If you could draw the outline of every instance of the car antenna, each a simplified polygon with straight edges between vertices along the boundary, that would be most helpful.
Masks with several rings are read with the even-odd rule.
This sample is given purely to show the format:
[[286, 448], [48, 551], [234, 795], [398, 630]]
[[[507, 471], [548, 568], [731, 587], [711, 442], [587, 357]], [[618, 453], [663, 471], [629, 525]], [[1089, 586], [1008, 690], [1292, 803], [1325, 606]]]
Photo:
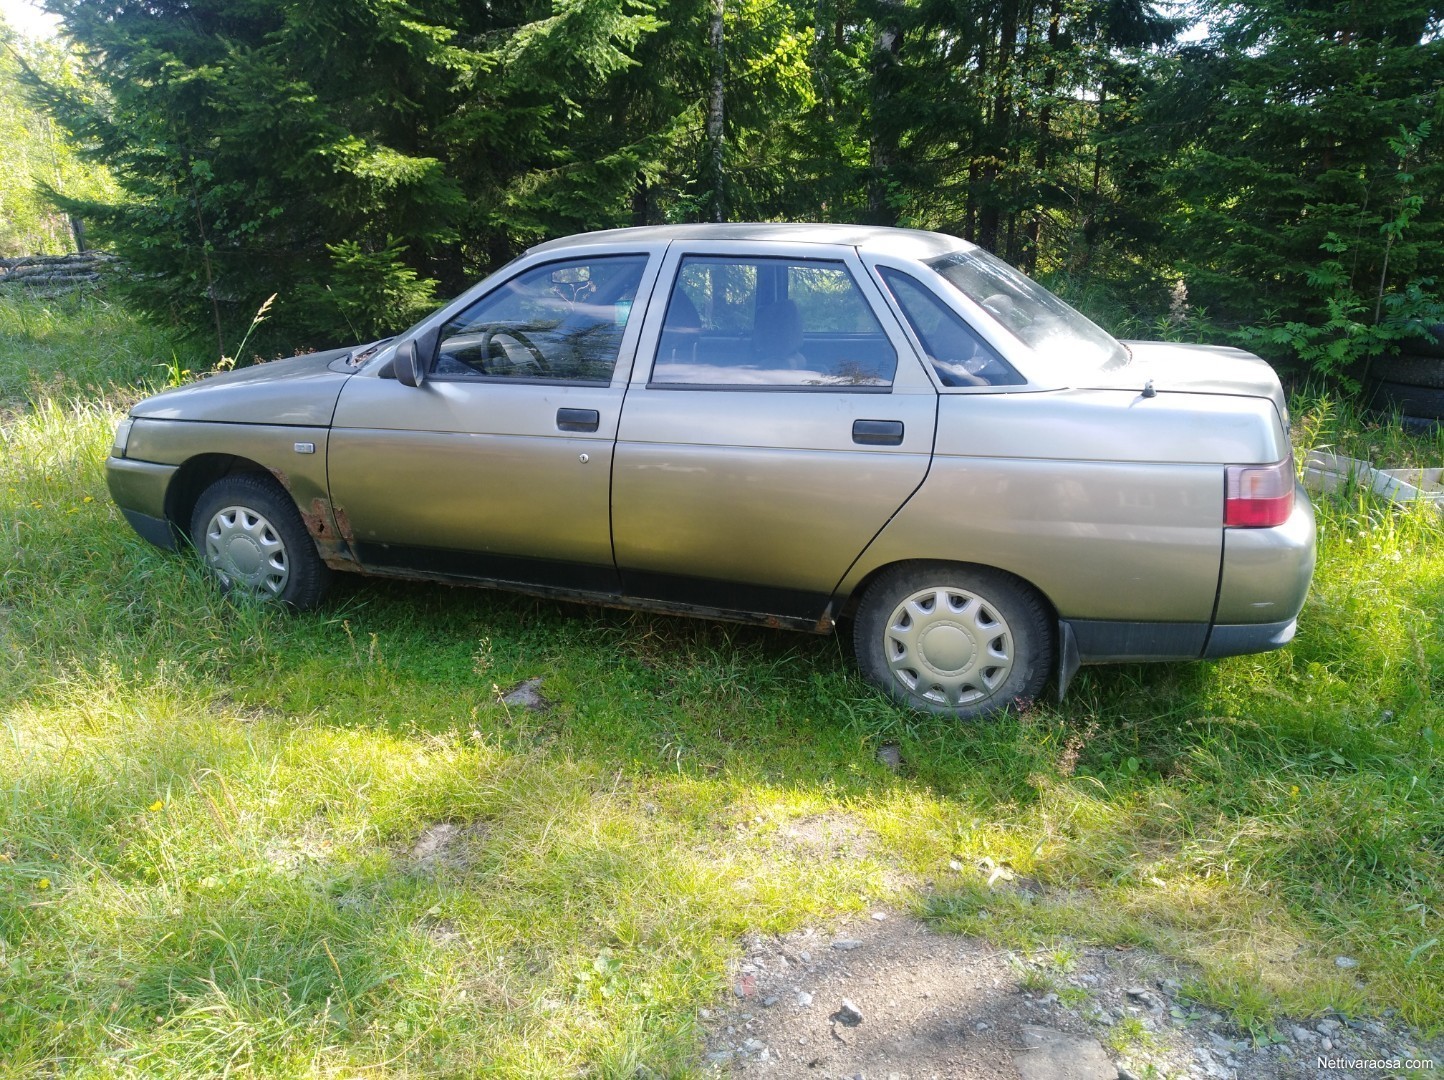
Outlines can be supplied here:
[[1152, 398], [1156, 396], [1157, 392], [1154, 386], [1153, 379], [1147, 380], [1141, 393], [1143, 398]]

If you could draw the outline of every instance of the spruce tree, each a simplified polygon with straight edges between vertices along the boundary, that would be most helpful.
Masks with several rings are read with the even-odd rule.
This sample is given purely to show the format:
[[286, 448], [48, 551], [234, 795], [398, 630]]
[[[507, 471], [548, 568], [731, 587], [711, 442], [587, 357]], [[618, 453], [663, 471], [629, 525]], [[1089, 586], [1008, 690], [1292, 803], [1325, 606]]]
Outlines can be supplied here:
[[658, 158], [667, 133], [629, 131], [599, 121], [594, 109], [612, 82], [635, 64], [631, 54], [660, 23], [629, 0], [509, 0], [477, 6], [446, 0], [242, 0], [48, 0], [90, 65], [102, 91], [91, 95], [52, 85], [45, 90], [53, 108], [115, 173], [124, 198], [75, 202], [135, 271], [130, 286], [147, 309], [212, 333], [222, 354], [267, 296], [278, 294], [269, 325], [275, 338], [319, 344], [366, 339], [401, 328], [440, 296], [452, 293], [541, 236], [624, 221], [636, 176]]
[[[1175, 154], [1165, 172], [1164, 200], [1178, 209], [1169, 218], [1173, 249], [1193, 299], [1236, 324], [1267, 320], [1325, 322], [1337, 287], [1380, 301], [1418, 277], [1436, 275], [1444, 212], [1438, 196], [1444, 177], [1439, 138], [1444, 129], [1439, 88], [1444, 79], [1444, 42], [1437, 33], [1444, 6], [1424, 0], [1383, 0], [1339, 5], [1331, 0], [1253, 0], [1211, 7], [1212, 36], [1180, 53], [1171, 63], [1150, 110], [1153, 131]], [[1318, 272], [1327, 262], [1343, 271], [1342, 281]], [[1397, 228], [1402, 212], [1408, 229]]]

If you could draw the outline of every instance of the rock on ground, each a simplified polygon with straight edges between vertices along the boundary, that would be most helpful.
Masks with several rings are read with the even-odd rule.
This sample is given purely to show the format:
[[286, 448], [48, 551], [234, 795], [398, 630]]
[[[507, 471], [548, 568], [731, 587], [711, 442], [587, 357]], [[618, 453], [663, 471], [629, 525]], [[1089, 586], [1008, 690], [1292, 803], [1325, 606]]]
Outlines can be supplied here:
[[1020, 1032], [1023, 1048], [1013, 1054], [1013, 1063], [1022, 1080], [1117, 1080], [1118, 1071], [1097, 1040], [1033, 1025], [1023, 1025]]

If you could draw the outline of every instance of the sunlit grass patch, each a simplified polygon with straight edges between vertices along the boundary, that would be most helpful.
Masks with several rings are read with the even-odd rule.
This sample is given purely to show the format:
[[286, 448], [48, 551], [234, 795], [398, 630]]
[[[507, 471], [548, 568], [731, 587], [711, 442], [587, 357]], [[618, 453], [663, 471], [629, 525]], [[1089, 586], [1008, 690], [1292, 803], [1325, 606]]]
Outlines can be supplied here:
[[1402, 417], [1365, 409], [1354, 400], [1317, 387], [1305, 387], [1292, 402], [1296, 452], [1320, 449], [1371, 462], [1379, 468], [1436, 467], [1444, 463], [1444, 425], [1407, 427]]
[[[1444, 1018], [1439, 673], [1444, 662], [1444, 547], [1437, 518], [1356, 495], [1319, 500], [1320, 564], [1297, 642], [1285, 651], [1217, 663], [1085, 668], [1066, 701], [991, 724], [960, 726], [899, 710], [860, 682], [839, 640], [616, 612], [468, 590], [345, 579], [322, 611], [297, 616], [223, 599], [186, 556], [154, 551], [129, 530], [106, 496], [102, 464], [123, 400], [100, 362], [94, 382], [51, 392], [18, 373], [25, 364], [0, 335], [0, 375], [26, 394], [4, 414], [0, 488], [0, 1073], [124, 1075], [578, 1074], [684, 1073], [698, 1054], [697, 1010], [716, 1001], [744, 933], [789, 931], [884, 904], [920, 912], [940, 926], [1051, 954], [1085, 942], [1153, 948], [1196, 967], [1188, 992], [1262, 1032], [1278, 1015], [1396, 1010], [1424, 1026]], [[508, 705], [507, 691], [539, 678], [545, 709]]]

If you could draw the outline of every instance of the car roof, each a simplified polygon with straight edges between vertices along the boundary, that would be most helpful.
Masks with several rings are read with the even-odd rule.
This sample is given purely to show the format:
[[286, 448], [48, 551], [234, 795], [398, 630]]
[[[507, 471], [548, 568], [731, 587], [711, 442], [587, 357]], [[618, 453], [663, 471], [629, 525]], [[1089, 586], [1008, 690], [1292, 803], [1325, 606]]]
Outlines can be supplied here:
[[545, 242], [530, 249], [528, 253], [542, 253], [583, 245], [624, 246], [672, 242], [744, 241], [802, 244], [808, 243], [852, 246], [873, 254], [890, 255], [913, 259], [924, 259], [954, 251], [970, 249], [975, 246], [952, 235], [917, 230], [849, 224], [754, 222], [750, 223], [703, 223], [634, 227], [577, 234]]

